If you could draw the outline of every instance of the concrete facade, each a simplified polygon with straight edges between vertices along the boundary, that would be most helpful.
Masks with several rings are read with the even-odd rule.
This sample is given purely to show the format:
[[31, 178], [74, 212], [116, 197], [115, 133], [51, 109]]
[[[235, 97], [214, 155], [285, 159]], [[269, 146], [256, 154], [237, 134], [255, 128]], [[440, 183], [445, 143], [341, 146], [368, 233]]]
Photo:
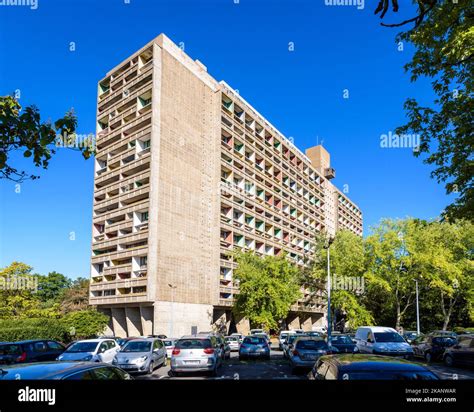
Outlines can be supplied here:
[[[165, 36], [161, 35], [108, 73], [99, 83], [97, 118], [97, 146], [94, 195], [90, 302], [112, 317], [108, 332], [120, 336], [162, 334], [179, 336], [197, 331], [216, 329], [248, 332], [250, 326], [246, 319], [235, 319], [231, 312], [238, 286], [231, 280], [235, 265], [232, 252], [239, 249], [251, 250], [260, 255], [278, 255], [285, 253], [296, 265], [302, 265], [314, 254], [311, 241], [316, 231], [334, 234], [341, 227], [362, 235], [362, 215], [359, 209], [330, 182], [336, 173], [330, 166], [330, 154], [320, 146], [309, 148], [305, 155], [297, 148], [225, 82], [218, 82], [210, 76], [202, 63], [193, 60]], [[325, 307], [321, 296], [304, 292], [304, 298], [292, 308], [293, 323], [309, 329], [321, 322]]]

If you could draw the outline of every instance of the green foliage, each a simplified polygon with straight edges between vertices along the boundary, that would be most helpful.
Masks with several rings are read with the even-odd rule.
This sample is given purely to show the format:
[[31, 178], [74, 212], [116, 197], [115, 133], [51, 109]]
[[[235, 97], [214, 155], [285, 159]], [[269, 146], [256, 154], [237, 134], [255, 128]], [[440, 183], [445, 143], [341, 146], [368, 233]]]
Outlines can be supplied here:
[[262, 327], [267, 330], [276, 329], [279, 321], [286, 318], [291, 306], [296, 303], [300, 296], [300, 287], [298, 283], [299, 269], [287, 261], [285, 257], [275, 257], [269, 256], [262, 258], [250, 253], [241, 253], [236, 256], [238, 266], [234, 272], [234, 281], [239, 285], [239, 291], [233, 311], [236, 315], [248, 318], [252, 325]]
[[[354, 277], [364, 277], [366, 270], [366, 259], [363, 239], [349, 231], [342, 230], [338, 232], [330, 248], [330, 263], [331, 274], [336, 276], [349, 278]], [[374, 321], [372, 314], [367, 309], [354, 291], [340, 290], [332, 290], [331, 294], [332, 312], [339, 311], [343, 313], [345, 320], [351, 328], [356, 328], [363, 325], [371, 325]], [[323, 234], [316, 239], [315, 246], [316, 257], [309, 271], [305, 272], [303, 284], [310, 289], [315, 291], [322, 288], [326, 291], [327, 269], [327, 243], [325, 235]], [[332, 317], [334, 320], [334, 313]]]
[[65, 289], [69, 288], [71, 285], [71, 281], [67, 277], [62, 274], [53, 271], [44, 276], [37, 275], [38, 279], [38, 289], [36, 293], [37, 298], [44, 302], [53, 301], [57, 301], [61, 296]]
[[474, 219], [474, 188], [473, 184], [474, 166], [472, 155], [474, 151], [473, 122], [474, 107], [473, 92], [474, 68], [473, 62], [474, 52], [474, 3], [470, 0], [417, 0], [419, 16], [394, 26], [400, 26], [414, 22], [415, 26], [397, 36], [396, 41], [411, 43], [415, 49], [412, 59], [404, 68], [411, 74], [411, 80], [416, 81], [421, 77], [430, 78], [435, 98], [431, 105], [422, 105], [414, 98], [407, 99], [404, 106], [409, 121], [396, 129], [396, 134], [420, 134], [420, 151], [414, 152], [416, 156], [426, 155], [424, 162], [436, 167], [431, 174], [439, 183], [444, 182], [447, 193], [453, 193], [458, 195], [454, 203], [446, 208], [445, 215], [450, 218]]
[[83, 311], [72, 312], [65, 315], [62, 319], [62, 323], [67, 329], [70, 334], [76, 338], [90, 338], [102, 333], [106, 327], [109, 321], [109, 317], [103, 313], [92, 310], [85, 310]]
[[60, 320], [55, 319], [33, 318], [28, 319], [0, 320], [0, 341], [8, 342], [33, 339], [50, 339], [60, 341], [66, 343], [70, 340], [66, 327], [62, 324]]
[[72, 282], [69, 288], [63, 290], [60, 298], [61, 302], [61, 313], [65, 314], [76, 311], [82, 310], [86, 310], [89, 306], [89, 285], [90, 287], [89, 279], [82, 278], [78, 278]]
[[[39, 109], [34, 106], [28, 106], [23, 110], [17, 99], [11, 96], [0, 96], [0, 177], [20, 182], [28, 178], [35, 179], [39, 177], [35, 175], [29, 175], [24, 171], [18, 170], [11, 162], [10, 153], [22, 150], [24, 158], [31, 158], [35, 167], [41, 167], [46, 170], [52, 157], [56, 152], [54, 148], [58, 145], [72, 146], [76, 139], [77, 118], [73, 111], [66, 113], [65, 117], [57, 120], [53, 125], [49, 122], [41, 122]], [[78, 145], [77, 149], [81, 152], [84, 158], [88, 159], [94, 152], [91, 142], [87, 145]]]

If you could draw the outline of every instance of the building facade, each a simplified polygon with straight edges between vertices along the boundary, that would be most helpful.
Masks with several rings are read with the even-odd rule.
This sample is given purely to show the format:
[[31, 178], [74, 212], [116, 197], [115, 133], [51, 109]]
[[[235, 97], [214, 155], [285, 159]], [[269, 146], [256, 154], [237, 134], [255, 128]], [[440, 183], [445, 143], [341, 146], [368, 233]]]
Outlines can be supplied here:
[[[229, 86], [212, 78], [202, 63], [193, 60], [165, 36], [162, 34], [111, 71], [99, 82], [98, 90], [96, 155], [94, 190], [90, 302], [112, 317], [108, 333], [123, 336], [158, 334], [177, 336], [218, 327], [246, 332], [249, 322], [233, 317], [231, 310], [238, 288], [233, 282], [234, 263], [231, 252], [238, 249], [251, 250], [260, 255], [278, 255], [285, 253], [295, 264], [302, 265], [313, 255], [312, 243], [315, 233], [324, 231], [333, 234], [342, 227], [362, 235], [362, 213], [331, 181], [336, 172], [331, 168], [329, 153], [321, 146], [310, 148], [304, 154]], [[288, 321], [291, 327], [323, 325], [325, 307], [322, 298], [306, 295], [293, 308]]]

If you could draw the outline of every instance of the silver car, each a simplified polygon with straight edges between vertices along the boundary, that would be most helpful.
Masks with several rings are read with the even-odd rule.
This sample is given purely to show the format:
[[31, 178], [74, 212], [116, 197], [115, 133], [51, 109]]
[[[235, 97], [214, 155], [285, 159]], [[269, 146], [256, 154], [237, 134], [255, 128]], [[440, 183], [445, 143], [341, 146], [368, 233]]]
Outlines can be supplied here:
[[216, 337], [211, 335], [193, 335], [191, 336], [185, 336], [176, 341], [172, 352], [171, 363], [171, 373], [175, 375], [185, 372], [209, 372], [212, 376], [217, 376], [217, 369], [222, 365], [222, 355], [220, 345]]
[[288, 351], [288, 357], [293, 374], [299, 369], [311, 369], [315, 363], [321, 356], [337, 352], [337, 349], [329, 347], [326, 341], [320, 338], [305, 337], [301, 337], [294, 342], [293, 349]]
[[230, 348], [231, 351], [238, 351], [240, 347], [239, 337], [237, 336], [228, 336], [226, 337], [225, 338], [226, 342]]
[[174, 349], [175, 342], [179, 339], [175, 338], [167, 338], [162, 340], [166, 348], [167, 354], [168, 359], [171, 359], [173, 349]]
[[148, 338], [144, 338], [142, 339], [135, 339], [128, 342], [116, 355], [113, 361], [113, 364], [130, 373], [141, 373], [152, 374], [156, 367], [166, 365], [167, 361], [166, 347], [160, 339]]

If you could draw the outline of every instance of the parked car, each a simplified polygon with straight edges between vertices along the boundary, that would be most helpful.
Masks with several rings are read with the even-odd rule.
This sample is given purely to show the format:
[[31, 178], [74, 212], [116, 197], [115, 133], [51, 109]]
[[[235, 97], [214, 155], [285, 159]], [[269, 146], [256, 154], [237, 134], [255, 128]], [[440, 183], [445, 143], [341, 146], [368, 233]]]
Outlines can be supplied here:
[[426, 335], [417, 337], [411, 344], [413, 351], [415, 357], [420, 357], [425, 359], [427, 363], [437, 360], [443, 360], [443, 355], [446, 349], [447, 348], [456, 344], [458, 340], [448, 335], [443, 335], [439, 336], [435, 335]]
[[350, 336], [346, 335], [336, 335], [331, 337], [331, 346], [335, 347], [339, 352], [340, 353], [352, 353], [357, 352], [359, 351], [356, 344], [353, 341]]
[[124, 338], [120, 338], [116, 339], [116, 343], [121, 347], [122, 347], [130, 341], [136, 339], [141, 339], [138, 337], [128, 337]]
[[474, 367], [474, 335], [471, 334], [467, 335], [460, 335], [456, 344], [447, 348], [443, 356], [444, 363], [448, 366], [458, 365], [461, 366], [467, 366]]
[[141, 373], [152, 374], [156, 367], [167, 365], [167, 356], [165, 344], [160, 339], [150, 338], [145, 338], [143, 339], [135, 339], [128, 342], [115, 356], [113, 360], [113, 365], [117, 366], [131, 373]]
[[164, 340], [162, 339], [167, 339], [167, 336], [163, 334], [160, 334], [156, 335], [147, 335], [147, 338], [155, 338], [160, 339]]
[[377, 354], [389, 356], [398, 356], [407, 358], [411, 358], [413, 355], [413, 349], [395, 329], [387, 327], [361, 327], [357, 329], [355, 337], [357, 346], [360, 353], [371, 354]]
[[28, 341], [23, 341], [8, 343], [0, 343], [0, 364], [25, 363], [50, 361], [55, 359], [66, 350], [65, 346], [57, 341], [49, 340], [26, 340]]
[[279, 349], [282, 350], [283, 350], [283, 346], [285, 341], [288, 337], [291, 334], [295, 334], [295, 332], [293, 331], [287, 330], [283, 330], [285, 331], [281, 331], [279, 335]]
[[268, 343], [271, 348], [271, 340], [268, 334], [264, 333], [259, 333], [257, 334], [250, 335], [252, 336], [264, 338]]
[[320, 338], [302, 337], [295, 341], [294, 348], [288, 352], [288, 357], [293, 374], [300, 369], [311, 369], [314, 365], [316, 360], [321, 356], [333, 353], [325, 340]]
[[239, 351], [240, 345], [239, 338], [236, 336], [226, 336], [225, 339], [231, 351]]
[[307, 336], [305, 335], [298, 334], [294, 333], [296, 334], [290, 334], [284, 342], [283, 347], [284, 357], [288, 358], [289, 354], [289, 351], [293, 349], [294, 341], [302, 337]]
[[428, 335], [435, 336], [433, 335], [439, 336], [441, 335], [446, 336], [450, 336], [456, 338], [458, 336], [456, 332], [450, 331], [437, 330], [429, 333]]
[[2, 366], [0, 369], [0, 380], [128, 380], [132, 379], [130, 375], [117, 367], [102, 363], [80, 362], [43, 362], [39, 363], [35, 363], [16, 365]]
[[305, 332], [304, 335], [312, 337], [323, 337], [323, 334], [319, 332], [313, 331], [308, 331], [310, 332]]
[[239, 349], [239, 360], [250, 358], [261, 358], [270, 359], [270, 347], [268, 341], [264, 337], [256, 336], [247, 336], [243, 341]]
[[250, 335], [259, 334], [265, 334], [265, 331], [262, 329], [251, 329], [250, 331]]
[[119, 349], [119, 345], [112, 339], [91, 339], [78, 341], [67, 348], [65, 352], [58, 356], [57, 360], [62, 361], [91, 361], [96, 362], [111, 363]]
[[408, 361], [403, 359], [377, 355], [351, 354], [323, 356], [316, 363], [307, 377], [311, 380], [438, 380], [439, 378], [432, 372], [422, 365]]
[[244, 338], [244, 335], [239, 333], [233, 333], [229, 336], [233, 337], [237, 337], [239, 339], [239, 343], [243, 343], [242, 342]]
[[231, 349], [225, 338], [222, 335], [218, 334], [213, 335], [215, 336], [220, 346], [221, 354], [223, 360], [230, 359], [231, 355]]
[[412, 344], [415, 339], [420, 336], [423, 336], [423, 334], [419, 334], [415, 331], [405, 331], [402, 336], [408, 342], [406, 343]]
[[210, 372], [214, 377], [217, 373], [217, 369], [222, 365], [222, 358], [220, 346], [215, 336], [211, 335], [206, 336], [202, 335], [193, 335], [191, 336], [185, 336], [179, 339], [175, 342], [175, 346], [172, 352], [171, 363], [171, 372], [176, 375], [183, 372]]
[[177, 340], [177, 338], [167, 338], [162, 340], [166, 348], [167, 356], [168, 359], [171, 359], [172, 353], [175, 343]]

